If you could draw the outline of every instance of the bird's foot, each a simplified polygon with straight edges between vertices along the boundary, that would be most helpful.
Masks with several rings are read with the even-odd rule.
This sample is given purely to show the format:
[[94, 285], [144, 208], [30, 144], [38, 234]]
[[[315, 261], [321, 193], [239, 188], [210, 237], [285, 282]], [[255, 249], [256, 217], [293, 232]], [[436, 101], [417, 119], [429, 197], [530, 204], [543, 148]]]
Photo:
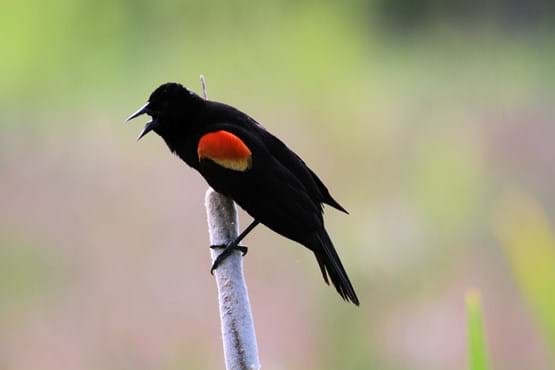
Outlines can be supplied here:
[[210, 248], [213, 249], [224, 249], [228, 248], [232, 250], [237, 250], [241, 252], [242, 254], [242, 256], [245, 256], [247, 254], [248, 250], [249, 249], [245, 246], [230, 246], [230, 247], [227, 245], [211, 245]]
[[232, 241], [232, 243], [225, 245], [211, 245], [210, 248], [213, 249], [224, 249], [216, 258], [213, 263], [210, 271], [212, 275], [214, 270], [218, 268], [223, 261], [233, 253], [233, 251], [237, 250], [241, 252], [242, 256], [246, 255], [248, 251], [248, 248], [244, 246], [240, 246], [236, 245]]

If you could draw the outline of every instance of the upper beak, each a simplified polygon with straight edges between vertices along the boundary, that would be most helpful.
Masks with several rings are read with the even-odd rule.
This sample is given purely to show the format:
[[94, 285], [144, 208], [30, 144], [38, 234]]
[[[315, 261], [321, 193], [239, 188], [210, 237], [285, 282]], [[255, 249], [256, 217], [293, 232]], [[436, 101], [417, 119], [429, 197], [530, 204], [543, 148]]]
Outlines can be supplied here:
[[[159, 122], [157, 119], [153, 119], [153, 120], [147, 123], [137, 138], [137, 140], [139, 140], [148, 133], [158, 126]], [[149, 104], [147, 101], [147, 103], [134, 113], [129, 116], [126, 120], [125, 122], [127, 122], [141, 115], [145, 114], [149, 114]]]
[[125, 121], [126, 122], [127, 122], [143, 114], [148, 113], [149, 104], [148, 102], [145, 104], [138, 110], [134, 113], [129, 116]]

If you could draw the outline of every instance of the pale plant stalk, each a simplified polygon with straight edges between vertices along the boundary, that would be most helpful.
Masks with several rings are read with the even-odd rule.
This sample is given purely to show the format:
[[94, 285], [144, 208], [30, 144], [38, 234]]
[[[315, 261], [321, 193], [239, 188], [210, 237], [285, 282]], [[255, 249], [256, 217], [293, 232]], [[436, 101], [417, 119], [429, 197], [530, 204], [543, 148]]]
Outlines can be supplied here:
[[[235, 370], [260, 369], [260, 364], [254, 325], [247, 288], [243, 271], [243, 258], [239, 251], [234, 251], [214, 272], [217, 285], [223, 345], [226, 369]], [[205, 203], [207, 214], [210, 245], [224, 245], [235, 239], [239, 232], [239, 225], [236, 206], [232, 200], [210, 188], [206, 193]], [[200, 75], [204, 99], [207, 99], [206, 86], [204, 76]], [[211, 249], [212, 263], [221, 252], [221, 249]]]

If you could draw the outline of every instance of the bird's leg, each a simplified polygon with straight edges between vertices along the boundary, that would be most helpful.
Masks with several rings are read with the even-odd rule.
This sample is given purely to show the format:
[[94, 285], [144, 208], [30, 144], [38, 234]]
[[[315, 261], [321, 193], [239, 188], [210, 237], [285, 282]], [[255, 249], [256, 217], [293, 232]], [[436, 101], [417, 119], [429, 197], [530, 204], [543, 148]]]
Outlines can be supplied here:
[[239, 244], [260, 222], [257, 220], [253, 220], [241, 234], [236, 238], [232, 241], [225, 245], [213, 245], [209, 247], [212, 249], [224, 249], [216, 258], [211, 268], [211, 272], [213, 275], [213, 271], [235, 250], [239, 250], [242, 254], [244, 256], [248, 253], [248, 248], [244, 246], [239, 246]]

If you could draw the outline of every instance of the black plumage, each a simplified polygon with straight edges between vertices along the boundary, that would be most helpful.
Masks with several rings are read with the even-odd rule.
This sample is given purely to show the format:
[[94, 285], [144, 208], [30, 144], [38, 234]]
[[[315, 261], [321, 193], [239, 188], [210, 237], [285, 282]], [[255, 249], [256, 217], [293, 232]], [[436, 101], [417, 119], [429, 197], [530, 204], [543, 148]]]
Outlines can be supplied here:
[[148, 114], [153, 118], [145, 127], [139, 138], [152, 131], [162, 137], [171, 151], [200, 173], [214, 190], [231, 198], [253, 218], [278, 233], [305, 246], [315, 254], [324, 279], [328, 284], [330, 279], [341, 297], [358, 305], [359, 301], [355, 292], [324, 225], [322, 205], [326, 204], [346, 213], [345, 209], [332, 197], [324, 184], [302, 159], [256, 121], [244, 113], [228, 105], [203, 99], [178, 83], [166, 83], [157, 88], [151, 95], [147, 104], [129, 118], [134, 118], [142, 114]]

